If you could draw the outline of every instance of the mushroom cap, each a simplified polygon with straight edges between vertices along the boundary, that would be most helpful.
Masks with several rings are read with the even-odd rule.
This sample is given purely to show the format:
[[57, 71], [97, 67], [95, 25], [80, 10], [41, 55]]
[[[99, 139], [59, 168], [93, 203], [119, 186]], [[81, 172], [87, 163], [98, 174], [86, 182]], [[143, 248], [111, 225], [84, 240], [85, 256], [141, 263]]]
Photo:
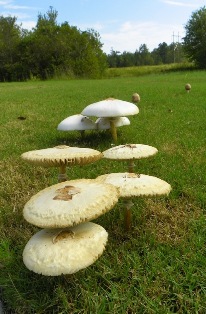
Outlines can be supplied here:
[[83, 110], [81, 114], [84, 115], [88, 116], [105, 117], [119, 117], [123, 116], [134, 115], [139, 113], [139, 109], [138, 108], [135, 104], [128, 102], [112, 98], [108, 98], [108, 99], [97, 102], [89, 105]]
[[125, 172], [127, 173], [112, 173], [99, 176], [96, 180], [99, 182], [103, 182], [111, 184], [119, 188], [120, 193], [120, 197], [125, 198], [135, 197], [140, 196], [146, 196], [148, 197], [153, 196], [168, 195], [171, 190], [171, 185], [166, 182], [158, 178], [152, 176], [141, 174], [131, 173]]
[[42, 228], [60, 228], [69, 227], [84, 222], [92, 220], [98, 217], [113, 208], [118, 201], [119, 193], [118, 189], [112, 185], [97, 181], [93, 179], [79, 179], [75, 180], [65, 181], [46, 188], [35, 195], [25, 204], [23, 211], [24, 218], [30, 223]]
[[128, 160], [145, 158], [156, 154], [158, 151], [156, 148], [148, 145], [140, 144], [125, 144], [127, 145], [123, 145], [115, 146], [103, 152], [103, 157], [107, 159], [122, 160]]
[[95, 122], [90, 119], [86, 116], [80, 115], [82, 114], [76, 114], [78, 115], [73, 115], [68, 117], [62, 121], [60, 123], [57, 128], [57, 130], [66, 131], [77, 130], [81, 131], [82, 130], [92, 130], [96, 128]]
[[140, 100], [140, 95], [138, 93], [134, 93], [132, 96], [132, 101], [135, 102], [139, 102]]
[[191, 88], [191, 86], [188, 82], [185, 86], [186, 91], [187, 90], [190, 90]]
[[76, 164], [81, 165], [87, 164], [98, 160], [102, 158], [102, 153], [96, 150], [90, 148], [86, 148], [72, 147], [64, 145], [60, 145], [55, 147], [38, 150], [29, 151], [22, 154], [21, 157], [26, 161], [33, 164], [48, 167], [57, 167], [63, 165], [67, 166], [71, 166]]
[[[108, 118], [98, 118], [95, 123], [96, 124], [96, 128], [99, 130], [103, 130], [110, 129], [110, 119]], [[115, 127], [118, 127], [126, 125], [130, 125], [130, 120], [126, 117], [116, 117], [118, 118], [114, 118], [113, 122], [114, 122]]]
[[93, 264], [102, 254], [105, 248], [106, 242], [107, 244], [108, 235], [105, 229], [99, 225], [91, 222], [87, 222], [74, 227], [63, 229], [44, 229], [38, 232], [29, 240], [24, 249], [23, 254], [23, 262], [28, 269], [36, 273], [48, 276], [57, 276], [63, 274], [72, 274]]

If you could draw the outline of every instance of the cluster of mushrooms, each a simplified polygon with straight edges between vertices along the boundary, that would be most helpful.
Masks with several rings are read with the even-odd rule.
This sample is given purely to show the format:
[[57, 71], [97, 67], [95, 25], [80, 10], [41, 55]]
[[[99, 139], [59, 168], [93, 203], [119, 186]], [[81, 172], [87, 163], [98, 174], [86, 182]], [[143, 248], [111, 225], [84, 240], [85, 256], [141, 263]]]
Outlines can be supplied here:
[[[84, 136], [85, 130], [97, 130], [95, 131], [104, 130], [110, 130], [115, 143], [117, 140], [117, 132], [116, 128], [121, 126], [130, 125], [130, 121], [126, 116], [134, 115], [139, 113], [139, 109], [134, 103], [138, 103], [140, 100], [139, 94], [135, 93], [132, 96], [133, 103], [129, 102], [116, 99], [110, 98], [88, 105], [80, 114], [76, 114], [68, 117], [59, 123], [57, 130], [64, 131], [74, 131], [76, 130], [80, 132], [82, 137]], [[95, 116], [98, 120], [94, 121], [90, 118]]]
[[[128, 231], [131, 226], [131, 208], [133, 204], [132, 200], [136, 197], [148, 197], [162, 195], [168, 195], [171, 190], [170, 184], [158, 178], [134, 172], [134, 160], [152, 156], [157, 153], [157, 149], [148, 145], [138, 144], [126, 144], [112, 147], [102, 153], [96, 150], [86, 148], [70, 147], [64, 145], [45, 149], [26, 152], [21, 156], [24, 160], [33, 164], [49, 167], [60, 167], [60, 173], [58, 179], [59, 183], [46, 188], [35, 195], [25, 204], [23, 211], [23, 215], [26, 221], [42, 229], [32, 236], [26, 245], [23, 252], [23, 262], [28, 269], [42, 275], [49, 276], [57, 276], [63, 274], [72, 274], [93, 264], [102, 254], [105, 248], [108, 238], [108, 232], [101, 226], [91, 221], [112, 209], [122, 197], [125, 201], [125, 227]], [[94, 179], [83, 179], [69, 180], [66, 174], [66, 168], [76, 164], [81, 165], [95, 162], [102, 158], [127, 161], [128, 165], [127, 171], [122, 173], [113, 173], [102, 175]]]

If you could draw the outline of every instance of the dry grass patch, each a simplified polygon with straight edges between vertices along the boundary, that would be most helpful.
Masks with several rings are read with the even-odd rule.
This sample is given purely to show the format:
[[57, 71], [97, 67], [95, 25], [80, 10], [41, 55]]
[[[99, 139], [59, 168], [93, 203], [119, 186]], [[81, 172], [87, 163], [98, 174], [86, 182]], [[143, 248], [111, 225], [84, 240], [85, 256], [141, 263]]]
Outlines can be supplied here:
[[144, 212], [145, 214], [145, 227], [144, 225], [145, 230], [150, 231], [158, 242], [161, 243], [177, 244], [185, 240], [189, 237], [190, 233], [190, 225], [191, 221], [199, 218], [202, 214], [202, 209], [189, 202], [186, 198], [183, 198], [175, 201], [169, 199], [165, 202], [161, 200], [152, 200], [152, 199], [145, 201], [145, 206], [146, 208]]

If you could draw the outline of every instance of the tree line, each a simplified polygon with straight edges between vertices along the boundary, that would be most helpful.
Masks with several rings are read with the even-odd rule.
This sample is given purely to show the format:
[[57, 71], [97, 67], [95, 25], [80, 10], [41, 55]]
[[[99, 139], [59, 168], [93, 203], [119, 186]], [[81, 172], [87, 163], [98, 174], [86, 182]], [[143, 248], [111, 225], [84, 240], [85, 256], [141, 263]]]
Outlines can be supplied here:
[[74, 77], [77, 78], [100, 78], [107, 67], [125, 67], [147, 65], [153, 65], [174, 63], [178, 63], [188, 60], [192, 62], [200, 68], [206, 68], [206, 6], [192, 13], [190, 20], [185, 25], [186, 34], [183, 39], [183, 43], [172, 43], [169, 45], [164, 42], [159, 44], [157, 48], [150, 52], [146, 44], [143, 44], [133, 53], [125, 51], [121, 53], [112, 49], [107, 56], [103, 51], [99, 33], [92, 29], [86, 31], [82, 31], [66, 22], [58, 25], [57, 20], [58, 12], [51, 7], [46, 14], [38, 14], [36, 26], [30, 31], [27, 30], [18, 25], [16, 17], [6, 17], [0, 16], [0, 81], [24, 81], [32, 78], [47, 79], [64, 75], [70, 78]]
[[121, 53], [112, 49], [110, 53], [107, 57], [109, 67], [129, 67], [133, 66], [152, 65], [166, 64], [175, 63], [180, 63], [185, 61], [186, 57], [183, 49], [183, 45], [180, 43], [173, 43], [169, 45], [165, 42], [159, 44], [157, 48], [150, 52], [146, 44], [143, 44], [133, 53], [125, 51], [121, 54]]

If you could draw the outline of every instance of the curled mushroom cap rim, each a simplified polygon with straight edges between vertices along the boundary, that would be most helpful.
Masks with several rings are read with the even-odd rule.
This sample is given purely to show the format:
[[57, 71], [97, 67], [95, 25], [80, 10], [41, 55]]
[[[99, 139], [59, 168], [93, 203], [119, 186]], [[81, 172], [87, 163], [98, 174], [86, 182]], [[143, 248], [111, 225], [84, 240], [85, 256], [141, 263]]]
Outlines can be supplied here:
[[51, 167], [55, 166], [57, 167], [63, 165], [73, 165], [77, 164], [82, 165], [87, 164], [102, 158], [102, 153], [96, 150], [89, 148], [73, 147], [65, 145], [60, 145], [50, 148], [30, 151], [23, 153], [21, 156], [22, 159], [30, 163], [47, 167]]

